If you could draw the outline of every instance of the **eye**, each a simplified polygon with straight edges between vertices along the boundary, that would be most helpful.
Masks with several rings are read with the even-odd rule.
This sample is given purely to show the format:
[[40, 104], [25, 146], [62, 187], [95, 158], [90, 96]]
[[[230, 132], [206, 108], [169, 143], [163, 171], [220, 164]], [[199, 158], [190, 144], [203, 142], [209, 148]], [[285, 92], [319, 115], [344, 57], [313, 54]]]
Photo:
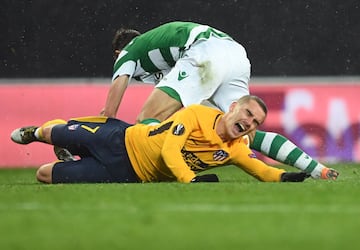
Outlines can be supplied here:
[[[250, 117], [254, 117], [253, 113], [248, 109], [245, 111], [247, 111], [247, 115]], [[254, 118], [253, 121], [257, 127], [258, 126], [260, 125], [260, 122]]]
[[250, 116], [252, 116], [252, 112], [248, 109], [245, 111], [247, 111], [247, 115]]

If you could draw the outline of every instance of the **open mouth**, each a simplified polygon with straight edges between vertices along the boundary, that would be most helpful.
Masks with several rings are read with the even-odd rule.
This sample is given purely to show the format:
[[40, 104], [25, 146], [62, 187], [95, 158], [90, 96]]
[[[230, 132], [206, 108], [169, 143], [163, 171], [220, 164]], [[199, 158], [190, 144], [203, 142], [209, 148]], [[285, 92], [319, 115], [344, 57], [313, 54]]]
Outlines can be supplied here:
[[244, 129], [246, 128], [242, 127], [244, 126], [239, 123], [237, 123], [235, 124], [238, 129], [238, 130], [240, 133], [246, 130]]

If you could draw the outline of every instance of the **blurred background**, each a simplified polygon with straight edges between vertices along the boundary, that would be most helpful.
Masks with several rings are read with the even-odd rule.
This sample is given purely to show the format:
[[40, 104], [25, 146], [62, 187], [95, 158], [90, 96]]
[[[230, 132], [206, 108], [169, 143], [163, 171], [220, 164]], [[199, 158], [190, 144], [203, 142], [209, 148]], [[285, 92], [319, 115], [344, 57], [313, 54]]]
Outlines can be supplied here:
[[[111, 80], [113, 63], [111, 43], [115, 30], [121, 27], [136, 29], [143, 32], [169, 21], [191, 21], [209, 25], [226, 32], [245, 47], [252, 65], [252, 77], [250, 84], [252, 92], [263, 97], [268, 104], [271, 112], [263, 129], [280, 132], [290, 138], [312, 156], [329, 162], [346, 161], [360, 161], [360, 115], [358, 111], [360, 88], [360, 2], [356, 0], [306, 0], [302, 1], [232, 0], [224, 1], [186, 0], [178, 1], [110, 0], [96, 1], [74, 0], [70, 1], [22, 0], [2, 0], [0, 4], [0, 23], [3, 28], [0, 34], [0, 105], [4, 108], [1, 112], [6, 127], [1, 134], [2, 143], [0, 157], [7, 160], [3, 165], [17, 164], [12, 154], [22, 154], [21, 164], [37, 164], [37, 148], [28, 150], [11, 143], [7, 137], [12, 129], [27, 122], [35, 122], [60, 117], [65, 118], [99, 113], [104, 103]], [[120, 109], [119, 118], [132, 122], [151, 88], [134, 86], [130, 88]], [[137, 98], [141, 91], [143, 98]]]
[[329, 0], [325, 1], [313, 0], [293, 1], [273, 0], [228, 0], [224, 1], [186, 0], [179, 1], [163, 0], [152, 1], [134, 0], [111, 0], [95, 1], [75, 0], [71, 1], [23, 0], [1, 0], [0, 18], [3, 29], [0, 40], [1, 62], [0, 78], [39, 77], [109, 77], [112, 72], [112, 62], [111, 40], [116, 29], [120, 27], [128, 27], [144, 32], [165, 22], [177, 20], [192, 21], [210, 25], [227, 33], [245, 46], [252, 64], [252, 76], [330, 76], [359, 75], [360, 65], [360, 4], [358, 0]]

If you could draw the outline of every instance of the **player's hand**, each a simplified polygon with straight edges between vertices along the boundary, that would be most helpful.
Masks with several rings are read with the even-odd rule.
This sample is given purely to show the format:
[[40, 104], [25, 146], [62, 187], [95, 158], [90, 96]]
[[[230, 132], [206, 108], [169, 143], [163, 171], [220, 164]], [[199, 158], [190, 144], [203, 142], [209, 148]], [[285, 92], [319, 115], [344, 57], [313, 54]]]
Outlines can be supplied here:
[[281, 175], [281, 182], [303, 182], [305, 179], [310, 177], [310, 174], [309, 174], [305, 172], [286, 172]]
[[325, 167], [325, 168], [322, 169], [321, 175], [321, 179], [334, 180], [336, 180], [339, 175], [339, 173], [335, 170], [334, 169]]
[[219, 180], [216, 174], [204, 174], [206, 175], [198, 176], [194, 177], [191, 181], [192, 183], [195, 182], [219, 182]]

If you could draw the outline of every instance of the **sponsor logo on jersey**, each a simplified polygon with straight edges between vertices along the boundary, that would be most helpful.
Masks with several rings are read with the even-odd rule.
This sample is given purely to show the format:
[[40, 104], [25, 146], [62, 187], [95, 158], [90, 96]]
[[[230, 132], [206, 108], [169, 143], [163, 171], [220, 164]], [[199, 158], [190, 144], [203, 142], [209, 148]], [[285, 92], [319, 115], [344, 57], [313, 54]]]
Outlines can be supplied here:
[[178, 76], [178, 81], [180, 81], [184, 79], [189, 76], [185, 71], [179, 71]]
[[157, 84], [163, 79], [164, 75], [161, 71], [159, 72], [157, 72], [154, 74], [155, 84]]
[[183, 124], [180, 124], [176, 125], [173, 129], [173, 134], [176, 135], [181, 135], [185, 132], [185, 128]]
[[213, 159], [216, 161], [224, 161], [227, 157], [228, 159], [229, 154], [223, 150], [219, 150], [213, 153]]
[[183, 158], [186, 163], [190, 168], [192, 171], [196, 171], [203, 170], [207, 169], [209, 166], [208, 164], [204, 162], [195, 154], [193, 152], [187, 151], [183, 148], [181, 151]]

